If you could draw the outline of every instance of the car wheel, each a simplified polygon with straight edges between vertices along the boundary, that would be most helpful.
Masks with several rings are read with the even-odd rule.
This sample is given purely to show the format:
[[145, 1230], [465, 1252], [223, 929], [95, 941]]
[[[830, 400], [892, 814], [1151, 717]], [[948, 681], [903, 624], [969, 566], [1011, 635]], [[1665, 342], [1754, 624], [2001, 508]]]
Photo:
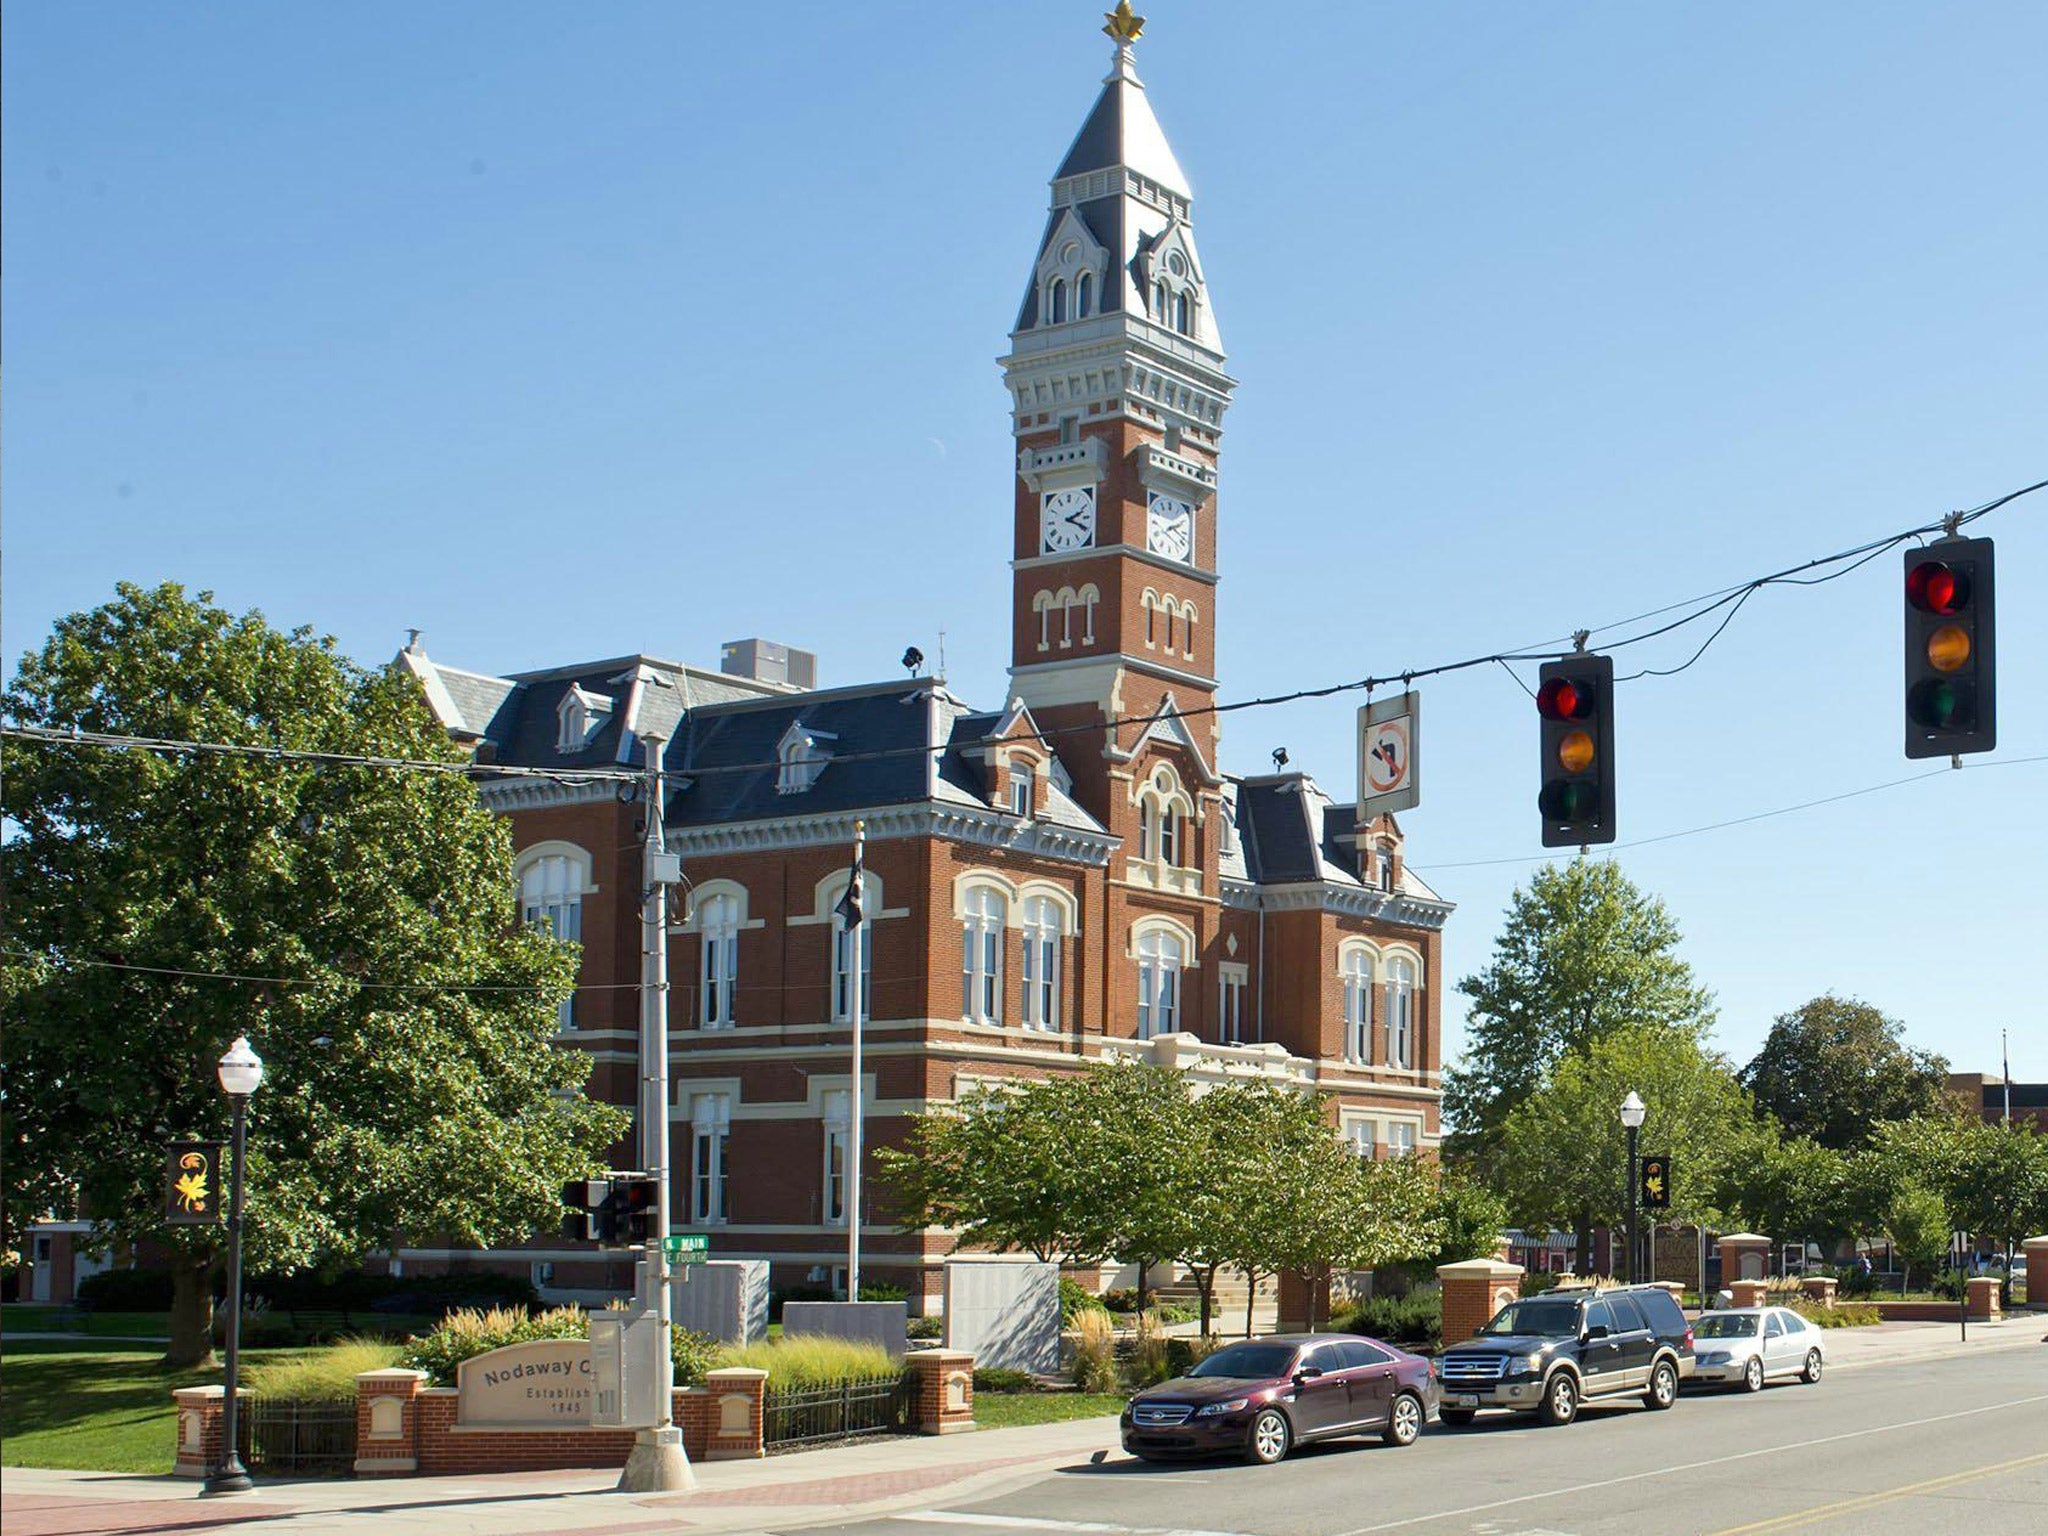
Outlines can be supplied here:
[[1579, 1406], [1579, 1392], [1576, 1379], [1567, 1372], [1559, 1370], [1546, 1385], [1539, 1414], [1543, 1423], [1554, 1426], [1569, 1425], [1576, 1417]]
[[1819, 1382], [1822, 1376], [1824, 1365], [1822, 1354], [1817, 1348], [1808, 1352], [1801, 1376], [1802, 1381], [1810, 1384]]
[[1753, 1393], [1760, 1392], [1765, 1384], [1765, 1372], [1761, 1358], [1751, 1357], [1745, 1367], [1742, 1385], [1746, 1391]]
[[1284, 1459], [1291, 1446], [1291, 1428], [1284, 1414], [1277, 1409], [1268, 1408], [1261, 1411], [1254, 1419], [1248, 1436], [1247, 1453], [1254, 1462], [1265, 1465], [1277, 1463]]
[[1648, 1389], [1645, 1394], [1644, 1402], [1651, 1410], [1665, 1410], [1673, 1406], [1677, 1399], [1679, 1388], [1679, 1377], [1676, 1365], [1669, 1359], [1658, 1360], [1653, 1368]]
[[1475, 1421], [1476, 1413], [1471, 1409], [1448, 1408], [1440, 1411], [1440, 1420], [1443, 1424], [1454, 1427], [1467, 1427]]
[[1423, 1426], [1424, 1410], [1420, 1400], [1411, 1394], [1403, 1393], [1393, 1399], [1386, 1428], [1382, 1431], [1384, 1442], [1395, 1447], [1412, 1445], [1420, 1434]]

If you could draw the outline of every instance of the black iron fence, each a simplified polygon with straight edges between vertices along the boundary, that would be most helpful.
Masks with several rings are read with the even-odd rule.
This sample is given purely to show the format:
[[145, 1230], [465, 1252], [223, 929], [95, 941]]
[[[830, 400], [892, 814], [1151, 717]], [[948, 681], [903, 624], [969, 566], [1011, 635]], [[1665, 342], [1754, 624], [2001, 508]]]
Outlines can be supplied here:
[[767, 1391], [764, 1408], [766, 1447], [791, 1447], [909, 1430], [914, 1427], [914, 1384], [907, 1375], [844, 1381], [811, 1388]]
[[244, 1457], [251, 1470], [280, 1475], [341, 1477], [351, 1475], [356, 1457], [356, 1401], [325, 1402], [255, 1398], [248, 1403], [243, 1418]]

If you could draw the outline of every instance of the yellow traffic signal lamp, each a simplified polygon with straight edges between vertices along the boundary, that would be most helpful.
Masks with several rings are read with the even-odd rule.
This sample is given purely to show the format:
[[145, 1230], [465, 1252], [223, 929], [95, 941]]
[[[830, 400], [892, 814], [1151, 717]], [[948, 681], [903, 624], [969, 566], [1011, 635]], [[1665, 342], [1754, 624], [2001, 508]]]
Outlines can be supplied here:
[[1907, 549], [1904, 561], [1904, 639], [1905, 756], [1912, 759], [1991, 751], [1996, 745], [1994, 665], [1993, 548], [1991, 539], [1947, 538], [1924, 548]]
[[1541, 723], [1541, 773], [1539, 795], [1543, 846], [1550, 847], [1612, 842], [1615, 837], [1613, 710], [1613, 665], [1610, 657], [1587, 652], [1543, 665], [1536, 700]]

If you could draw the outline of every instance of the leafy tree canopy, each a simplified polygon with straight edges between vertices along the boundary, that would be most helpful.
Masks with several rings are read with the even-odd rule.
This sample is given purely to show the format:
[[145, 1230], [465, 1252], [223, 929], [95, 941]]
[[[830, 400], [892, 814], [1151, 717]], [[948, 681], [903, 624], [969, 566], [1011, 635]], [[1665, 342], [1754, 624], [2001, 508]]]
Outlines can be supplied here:
[[1774, 1117], [1790, 1135], [1808, 1137], [1824, 1146], [1848, 1151], [1865, 1144], [1877, 1124], [1946, 1111], [1947, 1060], [1937, 1055], [1908, 1048], [1903, 1042], [1903, 1025], [1868, 1003], [1826, 994], [1776, 1018], [1761, 1051], [1742, 1069], [1742, 1081], [1761, 1111]]
[[[267, 1065], [251, 1110], [247, 1247], [252, 1265], [286, 1268], [346, 1260], [374, 1248], [429, 1238], [486, 1244], [516, 1239], [559, 1216], [559, 1184], [591, 1170], [626, 1125], [623, 1112], [581, 1098], [588, 1059], [555, 1046], [556, 1006], [573, 984], [575, 950], [517, 925], [508, 834], [461, 775], [24, 743], [8, 753], [5, 957], [4, 1217], [9, 1235], [53, 1210], [89, 1214], [99, 1239], [168, 1241], [178, 1258], [172, 1359], [204, 1358], [206, 1277], [221, 1243], [216, 1230], [162, 1227], [162, 1142], [223, 1135], [229, 1118], [214, 1064], [235, 1036], [246, 1033]], [[110, 604], [62, 620], [45, 646], [25, 657], [2, 702], [11, 721], [61, 728], [300, 750], [455, 761], [450, 744], [405, 681], [354, 667], [306, 629], [281, 634], [256, 613], [236, 616], [175, 586], [123, 586]]]
[[1729, 1164], [1750, 1145], [1752, 1110], [1728, 1063], [1683, 1028], [1634, 1026], [1617, 1028], [1560, 1059], [1544, 1084], [1509, 1116], [1501, 1131], [1494, 1183], [1521, 1225], [1542, 1229], [1619, 1223], [1627, 1209], [1626, 1140], [1617, 1112], [1629, 1092], [1638, 1092], [1648, 1108], [1639, 1150], [1671, 1155], [1674, 1164], [1670, 1220], [1713, 1223], [1723, 1215], [1715, 1202]]
[[1623, 1028], [1648, 1027], [1704, 1038], [1715, 1017], [1712, 999], [1677, 952], [1681, 932], [1660, 899], [1639, 890], [1613, 861], [1580, 860], [1544, 867], [1512, 899], [1489, 966], [1458, 983], [1469, 1002], [1466, 1055], [1447, 1076], [1444, 1109], [1454, 1154], [1488, 1157], [1507, 1119], [1563, 1057]]

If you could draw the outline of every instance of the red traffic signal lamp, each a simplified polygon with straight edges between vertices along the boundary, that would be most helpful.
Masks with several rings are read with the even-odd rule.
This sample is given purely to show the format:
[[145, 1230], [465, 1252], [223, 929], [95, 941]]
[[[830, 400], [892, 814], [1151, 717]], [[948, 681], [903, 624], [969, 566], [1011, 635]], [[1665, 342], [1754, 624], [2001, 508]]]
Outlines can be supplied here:
[[1612, 843], [1615, 837], [1613, 710], [1613, 663], [1608, 656], [1586, 653], [1542, 665], [1536, 700], [1541, 722], [1541, 769], [1539, 799], [1544, 847]]
[[1995, 749], [1995, 640], [1993, 594], [1993, 546], [1990, 540], [1952, 538], [1904, 551], [1904, 619], [1905, 755], [1910, 759], [1959, 755]]

